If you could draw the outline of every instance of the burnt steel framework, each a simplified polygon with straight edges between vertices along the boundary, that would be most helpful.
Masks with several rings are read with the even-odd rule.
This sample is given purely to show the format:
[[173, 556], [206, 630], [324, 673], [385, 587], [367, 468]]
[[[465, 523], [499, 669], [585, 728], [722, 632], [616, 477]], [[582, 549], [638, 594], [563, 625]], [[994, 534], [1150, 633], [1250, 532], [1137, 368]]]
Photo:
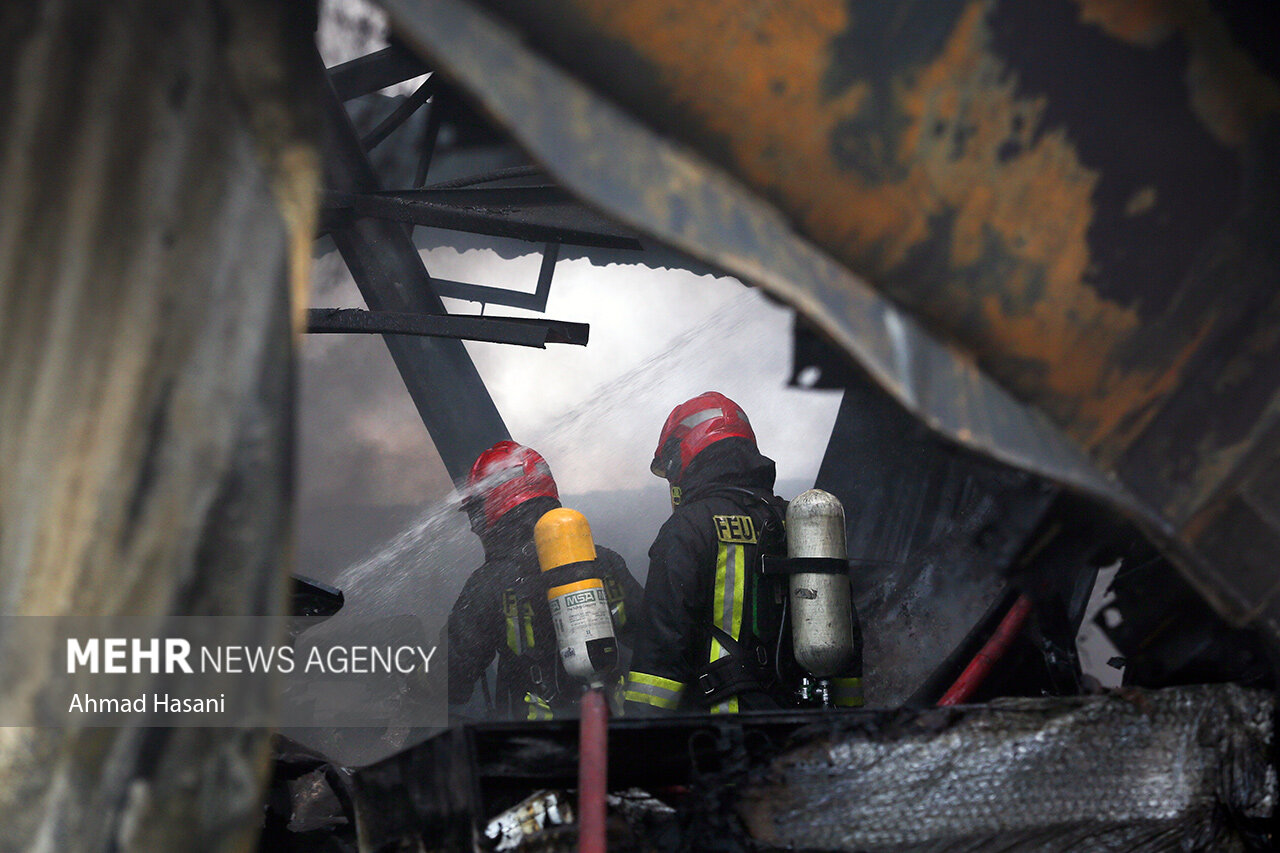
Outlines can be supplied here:
[[740, 2], [614, 4], [598, 0], [563, 0], [534, 4], [489, 0], [385, 0], [399, 33], [469, 90], [565, 187], [632, 227], [783, 297], [927, 424], [955, 441], [1099, 498], [1134, 518], [1213, 607], [1237, 625], [1254, 624], [1280, 639], [1280, 296], [1274, 285], [1280, 265], [1280, 76], [1271, 47], [1280, 28], [1273, 7], [1236, 0], [1128, 4], [1103, 0], [1062, 0], [1030, 5], [997, 0], [858, 4], [813, 0], [745, 13]]
[[[510, 435], [461, 341], [470, 340], [538, 347], [552, 343], [586, 345], [588, 330], [585, 324], [543, 319], [448, 315], [441, 296], [544, 312], [561, 244], [628, 250], [641, 248], [635, 237], [574, 201], [565, 191], [547, 182], [536, 167], [526, 166], [426, 185], [441, 128], [463, 108], [432, 73], [361, 137], [345, 109], [344, 102], [428, 72], [421, 62], [397, 45], [326, 70], [327, 85], [322, 93], [326, 188], [322, 196], [320, 234], [332, 238], [370, 310], [312, 308], [306, 319], [310, 333], [381, 333], [450, 476], [459, 481], [482, 450]], [[542, 247], [542, 260], [534, 292], [431, 278], [412, 239], [413, 226], [426, 226], [522, 240]], [[429, 110], [412, 188], [385, 190], [367, 155], [423, 108]]]
[[[787, 94], [805, 75], [752, 75], [726, 81], [693, 56], [711, 17], [738, 8], [718, 1], [694, 11], [655, 3], [668, 27], [639, 11], [610, 18], [594, 0], [553, 0], [539, 10], [501, 2], [388, 2], [404, 34], [429, 51], [566, 186], [634, 227], [783, 296], [906, 408], [953, 441], [1059, 482], [1124, 511], [1165, 547], [1220, 611], [1276, 633], [1263, 567], [1274, 562], [1275, 450], [1270, 409], [1249, 409], [1230, 425], [1179, 420], [1191, 400], [1272, 400], [1275, 366], [1258, 361], [1273, 305], [1255, 285], [1278, 267], [1261, 239], [1275, 233], [1273, 217], [1261, 216], [1252, 231], [1233, 218], [1208, 248], [1180, 244], [1167, 263], [1192, 271], [1173, 287], [1152, 259], [1125, 254], [1124, 241], [1154, 239], [1129, 229], [1111, 242], [1116, 164], [1096, 162], [1097, 210], [1078, 210], [1081, 173], [1059, 174], [1043, 167], [1070, 162], [1070, 131], [1085, 131], [1067, 92], [1049, 91], [1038, 108], [1025, 90], [1054, 86], [1013, 42], [1033, 24], [1000, 2], [932, 4], [867, 4], [856, 24], [842, 19], [836, 4], [807, 3], [816, 36], [767, 19], [726, 23], [759, 36], [727, 70], [760, 70], [772, 43], [787, 51], [826, 38], [821, 96], [866, 104], [844, 123], [800, 126], [790, 150], [767, 123], [814, 107], [812, 91]], [[856, 759], [907, 745], [927, 753], [946, 740], [963, 746], [924, 781], [981, 800], [983, 785], [953, 786], [959, 760], [971, 763], [975, 778], [1022, 793], [1040, 784], [1068, 798], [1022, 826], [962, 827], [958, 819], [984, 810], [971, 802], [902, 823], [899, 811], [942, 795], [904, 785], [883, 829], [931, 844], [951, 834], [1080, 838], [1134, 838], [1191, 828], [1218, 841], [1265, 843], [1275, 799], [1270, 696], [1232, 684], [1086, 698], [1072, 644], [1098, 563], [1124, 557], [1128, 572], [1114, 607], [1127, 613], [1117, 639], [1145, 687], [1217, 679], [1272, 686], [1261, 646], [1196, 609], [1132, 527], [1098, 504], [943, 443], [910, 459], [891, 439], [924, 445], [895, 403], [865, 380], [825, 363], [820, 380], [850, 389], [818, 481], [876, 502], [862, 459], [881, 459], [876, 482], [918, 481], [919, 490], [850, 537], [867, 559], [864, 594], [909, 593], [893, 544], [946, 561], [988, 582], [950, 656], [928, 659], [932, 673], [905, 672], [889, 712], [621, 722], [611, 727], [614, 753], [627, 756], [614, 785], [674, 786], [685, 829], [718, 839], [819, 849], [865, 849], [867, 821], [847, 817], [902, 781], [902, 762]], [[395, 845], [421, 836], [462, 846], [474, 843], [482, 820], [537, 787], [573, 784], [573, 723], [462, 726], [353, 775], [323, 768], [366, 845]], [[331, 178], [324, 219], [358, 277], [385, 233], [346, 234], [359, 223], [440, 225], [555, 244], [546, 228], [586, 245], [616, 248], [630, 236], [614, 226], [574, 230], [552, 212], [566, 197], [553, 187], [485, 187], [529, 171], [425, 186], [444, 89], [426, 82], [362, 139], [375, 146], [417, 107], [432, 103], [422, 163], [410, 190], [383, 192], [370, 181]], [[1231, 753], [1249, 733], [1243, 798], [1182, 815], [1164, 828], [1138, 812], [1111, 813], [1120, 797], [1147, 795], [1120, 770], [1166, 761], [1168, 752], [1123, 757], [1128, 721], [1180, 729], [1185, 711], [1192, 724], [1175, 752], [1212, 772], [1243, 767]], [[1098, 268], [1077, 281], [1050, 263], [1060, 246], [1033, 245], [1011, 258], [1000, 229], [978, 235], [959, 190], [990, 179], [998, 214], [1029, 217], [1025, 240], [1044, 238], [1026, 198], [1028, 173], [1085, 225], [1079, 237]], [[1058, 698], [950, 711], [926, 711], [1021, 599], [1009, 580], [1035, 603], [1035, 616], [976, 699], [1041, 691]], [[1159, 182], [1123, 197], [1130, 218], [1158, 210], [1189, 245], [1209, 226], [1177, 204], [1181, 193], [1239, 189], [1230, 164], [1203, 173], [1199, 189]], [[335, 99], [422, 73], [400, 48], [332, 70]], [[938, 123], [922, 164], [911, 161], [911, 115], [892, 99], [911, 83], [933, 85]], [[1081, 3], [1085, 20], [1061, 22], [1069, 42], [1091, 25], [1118, 41], [1161, 41], [1161, 31], [1134, 32], [1152, 22], [1115, 15], [1108, 3]], [[1147, 305], [1155, 328], [1141, 333], [1107, 322], [1122, 285], [1146, 299], [1174, 293], [1175, 306]], [[1197, 494], [1162, 502], [1157, 486], [1179, 472], [1141, 454], [1188, 449], [1168, 429], [1181, 425], [1199, 445], [1180, 462]], [[1041, 744], [1040, 716], [1066, 737], [1059, 759], [1017, 766], [1014, 728]], [[1068, 371], [1038, 348], [1097, 342], [1105, 381]], [[440, 331], [439, 319], [389, 310], [382, 316], [327, 319], [372, 327]], [[1203, 263], [1228, 276], [1241, 306], [1218, 305], [1203, 289]], [[917, 203], [934, 214], [904, 236], [859, 219], [880, 210], [897, 226]], [[727, 133], [708, 103], [729, 93], [724, 109], [768, 106]], [[785, 170], [788, 162], [814, 163], [832, 199]], [[1009, 166], [949, 175], [937, 173], [974, 158], [976, 149]], [[992, 119], [963, 98], [1005, 107], [1010, 126], [992, 142]], [[1042, 765], [1069, 770], [1082, 754], [1101, 759], [1088, 773], [1050, 780]], [[1270, 186], [1253, 175], [1243, 209], [1253, 211]], [[950, 73], [976, 75], [948, 107]], [[1213, 369], [1225, 370], [1241, 387], [1204, 387]], [[1197, 729], [1208, 707], [1224, 711], [1221, 729]], [[1242, 356], [1225, 345], [1233, 329], [1256, 347]], [[1183, 35], [1205, 62], [1223, 47]], [[1222, 536], [1243, 548], [1239, 567], [1226, 563]], [[535, 305], [544, 307], [552, 260], [544, 262]], [[949, 516], [947, 536], [911, 520]], [[757, 154], [784, 178], [763, 186]], [[358, 173], [360, 137], [341, 142]], [[1065, 304], [1095, 309], [1095, 316], [1055, 315]], [[1177, 608], [1177, 631], [1150, 617]], [[833, 131], [829, 151], [805, 134]], [[865, 784], [868, 770], [892, 776], [886, 784]], [[1206, 337], [1175, 351], [1200, 323]], [[1104, 775], [1115, 793], [1090, 799]], [[1156, 65], [1187, 61], [1155, 50]], [[1183, 510], [1208, 511], [1199, 528]], [[1220, 167], [1222, 152], [1195, 149]], [[1265, 137], [1244, 140], [1265, 156]]]
[[[1077, 20], [1056, 3], [1035, 19], [997, 2], [913, 6], [900, 28], [873, 8], [851, 24], [832, 3], [808, 2], [817, 32], [797, 32], [791, 19], [734, 20], [724, 25], [760, 36], [729, 67], [760, 70], [770, 86], [713, 67], [693, 48], [706, 41], [703, 12], [672, 10], [667, 28], [644, 12], [611, 21], [589, 0], [555, 0], [559, 16], [499, 2], [389, 2], [401, 36], [428, 53], [564, 185], [641, 231], [787, 298], [819, 333], [859, 360], [869, 376], [930, 427], [954, 441], [1120, 508], [1162, 547], [1208, 600], [1229, 619], [1277, 633], [1266, 605], [1275, 579], [1275, 364], [1262, 357], [1274, 320], [1263, 283], [1277, 268], [1274, 214], [1259, 207], [1272, 189], [1266, 177], [1269, 68], [1256, 66], [1257, 43], [1241, 37], [1241, 17], [1184, 19], [1161, 7], [1123, 24], [1102, 4], [1083, 3]], [[330, 230], [369, 220], [452, 227], [490, 235], [635, 249], [635, 236], [574, 204], [556, 185], [501, 185], [543, 176], [534, 165], [427, 186], [425, 181], [442, 123], [466, 108], [459, 91], [431, 76], [363, 137], [376, 146], [421, 105], [431, 110], [412, 189], [354, 191], [331, 179], [323, 219]], [[336, 102], [421, 74], [426, 67], [400, 44], [329, 71]], [[1080, 104], [1071, 83], [1049, 78], [1052, 61], [1017, 49], [1018, 36], [1051, 42], [1091, 65], [1089, 84], [1130, 73], [1155, 89], [1118, 85], [1101, 108]], [[1063, 193], [1075, 200], [1089, 172], [1097, 221], [1061, 245], [1009, 246], [1053, 232], [1032, 209]], [[917, 206], [938, 211], [896, 262], [886, 242], [863, 246], [869, 207], [903, 218]], [[919, 118], [897, 92], [910, 82], [938, 117], [932, 131], [953, 132], [947, 158], [902, 129]], [[1206, 91], [1221, 97], [1225, 114], [1187, 116], [1176, 79], [1183, 68], [1221, 66], [1225, 77], [1192, 93], [1191, 110], [1203, 112]], [[1124, 340], [1109, 303], [1123, 286], [1145, 302], [1155, 321]], [[1150, 188], [1127, 196], [1125, 217], [1113, 222], [1114, 184], [1129, 180], [1142, 145], [1150, 145]], [[831, 131], [841, 144], [826, 150], [811, 139], [845, 109], [837, 94], [863, 90], [867, 109]], [[826, 70], [820, 85], [831, 103], [808, 89], [811, 70], [769, 65], [778, 50], [802, 49]], [[715, 89], [725, 95], [724, 111], [762, 102], [769, 108], [739, 117], [741, 134], [716, 135]], [[1065, 358], [1028, 357], [1027, 324], [1047, 338], [1077, 340]], [[1189, 199], [1206, 194], [1237, 206], [1215, 234]], [[1100, 260], [1079, 282], [1050, 261], [1073, 246]], [[497, 288], [428, 279], [435, 294], [500, 301]], [[544, 308], [557, 244], [550, 241], [535, 294], [515, 294], [522, 307]], [[945, 181], [1004, 194], [991, 207], [969, 211]], [[995, 254], [964, 255], [962, 237], [987, 217]], [[1154, 371], [1167, 386], [1139, 407], [1123, 390]], [[1167, 39], [1167, 29], [1189, 46], [1189, 55], [1132, 48], [1134, 41]], [[1093, 340], [1106, 349], [1111, 379], [1094, 383], [1077, 375], [1094, 363]], [[1224, 407], [1206, 422], [1187, 421], [1189, 401], [1216, 397]], [[756, 145], [769, 145], [777, 184], [762, 187]], [[1026, 218], [1026, 234], [1002, 243], [1004, 214]], [[1251, 102], [1257, 107], [1227, 140], [1221, 123]], [[423, 412], [429, 428], [448, 437], [449, 412]], [[1046, 145], [1080, 168], [1066, 176], [1054, 171]], [[1142, 119], [1136, 128], [1115, 119], [1127, 97]], [[970, 89], [957, 95], [943, 70], [968, 73]], [[1009, 127], [966, 101], [948, 106], [959, 95], [1009, 116]], [[807, 110], [815, 120], [778, 135], [782, 122]], [[953, 171], [985, 153], [995, 158], [987, 170]], [[1181, 137], [1174, 150], [1149, 136], [1160, 127]], [[1242, 151], [1260, 159], [1246, 170], [1230, 164]], [[871, 49], [879, 39], [901, 46], [902, 56]], [[916, 195], [874, 193], [907, 181]], [[359, 321], [367, 328], [390, 328], [389, 315]], [[1178, 251], [1158, 260], [1148, 247], [1174, 244]], [[1016, 290], [1036, 270], [1048, 283]], [[979, 613], [1000, 590], [973, 597]], [[1197, 327], [1204, 337], [1174, 352]], [[1183, 177], [1187, 162], [1207, 167]], [[1126, 153], [1106, 159], [1107, 144]], [[720, 39], [707, 49], [722, 60]], [[832, 444], [829, 461], [848, 451]]]

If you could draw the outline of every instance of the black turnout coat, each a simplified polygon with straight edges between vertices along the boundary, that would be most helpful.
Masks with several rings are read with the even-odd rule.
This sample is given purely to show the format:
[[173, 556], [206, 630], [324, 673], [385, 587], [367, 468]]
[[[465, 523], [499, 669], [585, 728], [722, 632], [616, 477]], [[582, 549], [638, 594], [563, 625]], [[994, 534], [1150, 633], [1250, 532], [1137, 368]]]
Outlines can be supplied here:
[[[559, 657], [555, 635], [533, 539], [533, 525], [546, 512], [560, 505], [552, 498], [534, 498], [508, 512], [483, 539], [487, 561], [471, 574], [453, 607], [446, 624], [450, 704], [462, 704], [471, 698], [476, 683], [497, 655], [496, 710], [499, 716], [512, 719], [549, 719], [564, 712], [575, 712], [581, 686], [565, 672]], [[630, 646], [644, 594], [618, 554], [597, 544], [597, 558], [619, 641]]]
[[[763, 576], [759, 570], [761, 553], [785, 553], [783, 522], [786, 503], [774, 495], [775, 464], [745, 439], [727, 438], [707, 447], [691, 461], [680, 481], [680, 501], [651, 544], [646, 606], [625, 691], [627, 714], [696, 709], [726, 712], [779, 707], [777, 648], [789, 656], [789, 643], [780, 644], [785, 584], [780, 578]], [[705, 673], [733, 652], [746, 657], [750, 666], [725, 693], [724, 663], [719, 668], [720, 695], [708, 696]]]

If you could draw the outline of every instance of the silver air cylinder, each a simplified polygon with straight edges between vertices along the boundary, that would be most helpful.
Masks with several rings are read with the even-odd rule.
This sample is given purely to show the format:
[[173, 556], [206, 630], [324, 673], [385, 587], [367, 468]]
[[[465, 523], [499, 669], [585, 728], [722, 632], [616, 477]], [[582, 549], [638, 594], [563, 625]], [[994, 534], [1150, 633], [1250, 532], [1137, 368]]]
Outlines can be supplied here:
[[[846, 675], [855, 664], [855, 644], [850, 582], [847, 574], [800, 573], [790, 575], [790, 604], [794, 655], [800, 666], [814, 676], [824, 678]], [[843, 561], [847, 559], [844, 511], [841, 503], [835, 496], [825, 491], [814, 489], [803, 493], [790, 502], [786, 515], [787, 550], [789, 558], [835, 558]]]

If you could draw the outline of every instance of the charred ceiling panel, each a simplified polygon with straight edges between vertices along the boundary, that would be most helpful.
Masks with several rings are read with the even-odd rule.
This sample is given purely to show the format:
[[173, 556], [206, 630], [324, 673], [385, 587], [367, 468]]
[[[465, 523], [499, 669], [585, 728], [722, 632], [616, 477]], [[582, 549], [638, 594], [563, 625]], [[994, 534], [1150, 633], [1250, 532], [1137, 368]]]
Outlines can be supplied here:
[[[1280, 205], [1276, 205], [1280, 154], [1280, 86], [1263, 53], [1273, 41], [1275, 13], [1261, 4], [1196, 2], [901, 2], [749, 4], [734, 0], [616, 4], [606, 0], [484, 1], [488, 14], [457, 0], [386, 0], [408, 41], [430, 51], [566, 185], [622, 221], [773, 291], [798, 307], [914, 412], [955, 439], [1092, 492], [1126, 508], [1176, 554], [1179, 565], [1220, 610], [1238, 622], [1259, 620], [1280, 635], [1280, 517], [1266, 485], [1280, 468], [1275, 432], [1280, 408]], [[537, 112], [521, 103], [520, 87], [539, 92]], [[902, 334], [894, 304], [919, 320]], [[611, 170], [589, 164], [592, 150], [608, 152]], [[1083, 452], [1087, 465], [1072, 462], [1070, 447]]]
[[866, 700], [870, 707], [894, 707], [906, 701], [1005, 591], [1004, 575], [1041, 521], [1056, 492], [1047, 482], [966, 451], [938, 438], [863, 374], [852, 372], [815, 485], [838, 496], [845, 509], [855, 603], [862, 629]]

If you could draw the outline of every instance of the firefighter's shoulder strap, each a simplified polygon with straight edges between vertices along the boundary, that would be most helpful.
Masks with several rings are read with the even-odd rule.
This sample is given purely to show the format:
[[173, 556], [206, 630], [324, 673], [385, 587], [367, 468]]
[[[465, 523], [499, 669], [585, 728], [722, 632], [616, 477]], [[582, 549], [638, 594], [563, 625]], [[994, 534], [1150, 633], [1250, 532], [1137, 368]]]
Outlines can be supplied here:
[[[503, 605], [507, 634], [507, 648], [511, 653], [509, 666], [522, 680], [522, 685], [508, 685], [512, 693], [508, 700], [515, 703], [521, 690], [527, 691], [524, 700], [527, 705], [530, 696], [534, 696], [541, 702], [554, 701], [558, 698], [560, 686], [558, 660], [549, 654], [549, 650], [536, 645], [534, 607], [547, 607], [540, 577], [535, 581], [522, 575], [503, 594]], [[529, 719], [540, 719], [530, 715]]]
[[[710, 628], [711, 637], [725, 653], [707, 664], [697, 675], [695, 689], [706, 704], [715, 705], [721, 700], [746, 691], [768, 690], [773, 680], [768, 648], [750, 631], [743, 631], [738, 640], [718, 625], [712, 624]], [[785, 552], [785, 534], [783, 524], [786, 502], [768, 492], [762, 492], [734, 486], [716, 485], [697, 495], [701, 497], [721, 495], [745, 498], [752, 507], [747, 511], [759, 521], [759, 530], [753, 529], [751, 541], [760, 554], [776, 554], [780, 548]]]
[[746, 691], [768, 689], [771, 674], [767, 649], [748, 634], [748, 642], [740, 642], [723, 630], [715, 626], [710, 626], [712, 635], [726, 651], [726, 655], [710, 663], [699, 672], [696, 681], [696, 689], [702, 702], [712, 706], [724, 699]]

